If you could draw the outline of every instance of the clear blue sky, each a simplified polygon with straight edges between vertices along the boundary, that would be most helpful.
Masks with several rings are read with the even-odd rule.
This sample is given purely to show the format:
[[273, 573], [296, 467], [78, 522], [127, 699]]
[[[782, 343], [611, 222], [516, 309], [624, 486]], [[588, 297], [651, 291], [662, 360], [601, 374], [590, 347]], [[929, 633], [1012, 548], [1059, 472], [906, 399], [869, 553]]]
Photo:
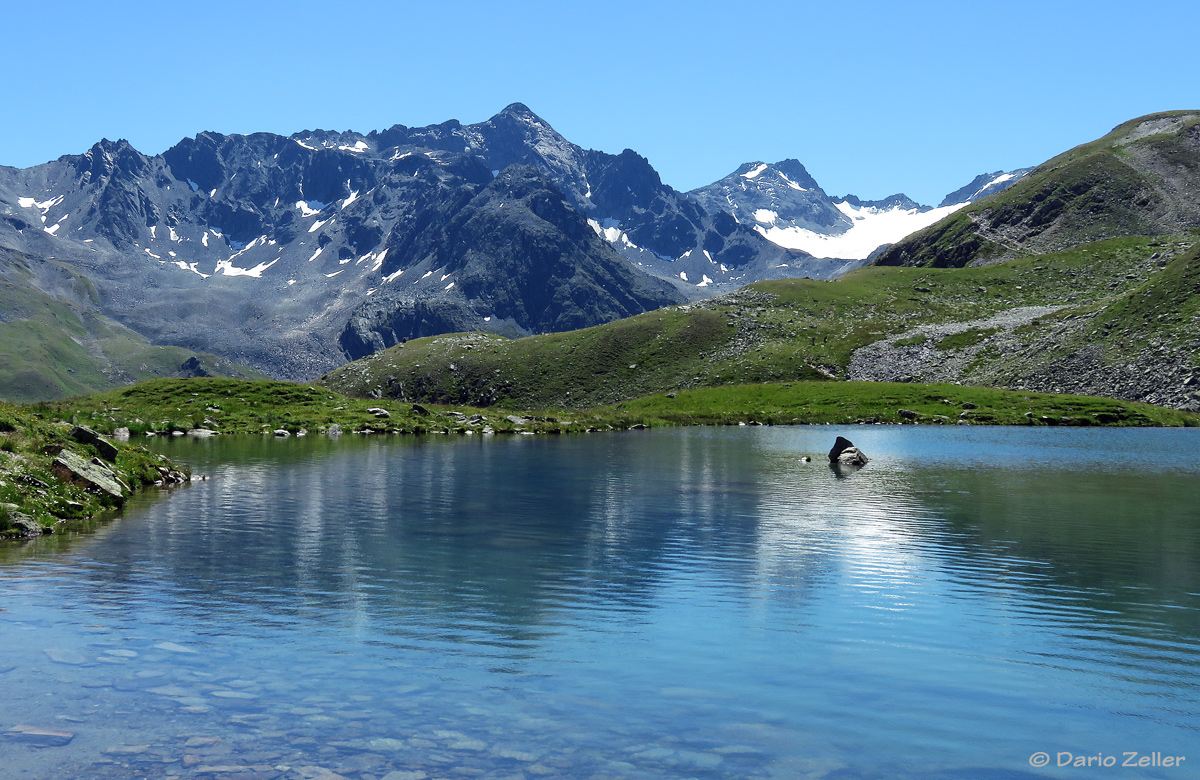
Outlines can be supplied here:
[[199, 131], [282, 133], [314, 128], [367, 131], [397, 124], [420, 126], [455, 118], [467, 123], [485, 120], [511, 102], [523, 101], [575, 144], [616, 153], [628, 146], [646, 156], [669, 184], [684, 191], [719, 179], [745, 161], [798, 158], [830, 194], [878, 198], [900, 191], [931, 204], [981, 172], [1033, 165], [1137, 115], [1200, 106], [1200, 72], [1194, 48], [1200, 2], [1016, 1], [1001, 3], [929, 2], [658, 2], [646, 0], [586, 4], [537, 1], [430, 3], [221, 0], [191, 3], [64, 1], [56, 3], [6, 3], [0, 15], [5, 35], [6, 90], [0, 125], [0, 164], [23, 167], [85, 150], [102, 137], [123, 138], [152, 155]]

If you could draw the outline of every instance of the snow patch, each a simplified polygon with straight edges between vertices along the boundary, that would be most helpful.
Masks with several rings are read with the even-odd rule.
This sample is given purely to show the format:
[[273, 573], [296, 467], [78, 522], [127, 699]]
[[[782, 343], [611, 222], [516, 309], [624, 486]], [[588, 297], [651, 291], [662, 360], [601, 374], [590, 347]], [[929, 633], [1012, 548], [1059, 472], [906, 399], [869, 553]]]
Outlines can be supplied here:
[[401, 269], [393, 273], [384, 277], [382, 281], [386, 283], [390, 282], [401, 276], [405, 270]]
[[914, 232], [929, 226], [967, 204], [957, 204], [921, 212], [915, 209], [856, 207], [846, 201], [836, 204], [836, 208], [853, 221], [850, 229], [839, 235], [826, 235], [796, 227], [781, 228], [756, 226], [755, 230], [773, 243], [785, 248], [801, 250], [819, 258], [827, 258], [863, 260], [882, 245], [895, 243]]
[[307, 262], [313, 262], [323, 251], [324, 247], [319, 247], [312, 255]]
[[758, 166], [754, 169], [741, 175], [744, 178], [752, 180], [760, 175], [769, 167], [764, 163]]
[[455, 282], [451, 281], [448, 285], [446, 285], [444, 289], [447, 290], [451, 289], [455, 286]]
[[359, 191], [352, 191], [348, 197], [341, 204], [340, 208], [343, 209], [350, 205], [358, 199], [359, 195]]
[[342, 269], [335, 272], [323, 275], [327, 278], [333, 278], [342, 273], [345, 269]]
[[702, 281], [695, 286], [700, 287], [707, 287], [713, 283], [712, 279], [706, 275], [702, 274]]
[[318, 151], [318, 147], [311, 146], [297, 139], [292, 139], [300, 146], [306, 149], [313, 151]]
[[149, 227], [151, 233], [152, 239], [156, 240], [156, 231], [157, 227], [156, 225], [154, 226], [150, 226], [150, 229]]
[[54, 236], [60, 227], [60, 224], [57, 223], [52, 226], [47, 228], [43, 228], [44, 232], [52, 236]]
[[769, 209], [759, 209], [754, 212], [753, 217], [757, 222], [768, 225], [773, 225], [778, 219], [778, 213]]
[[23, 208], [28, 208], [35, 207], [41, 210], [44, 216], [50, 209], [62, 203], [64, 197], [62, 195], [40, 202], [31, 197], [22, 197], [18, 198], [19, 205]]
[[173, 227], [169, 227], [169, 239], [173, 242], [181, 242], [180, 238]]
[[679, 274], [680, 279], [685, 282], [689, 280], [688, 279], [686, 273], [686, 272], [681, 271]]
[[218, 260], [214, 274], [220, 273], [230, 277], [243, 276], [255, 278], [261, 278], [264, 271], [268, 269], [279, 261], [279, 257], [267, 262], [261, 263], [253, 268], [247, 269], [240, 268], [233, 266], [231, 260]]
[[341, 145], [337, 147], [339, 150], [357, 153], [362, 153], [369, 150], [369, 146], [363, 141], [359, 139], [353, 146]]
[[202, 243], [204, 247], [208, 247], [209, 245], [208, 233], [206, 231], [202, 236]]
[[333, 218], [331, 218], [324, 220], [319, 220], [312, 225], [307, 232], [312, 233], [318, 230], [323, 226], [329, 222], [331, 222]]
[[[161, 256], [153, 253], [150, 249], [146, 248], [143, 250], [151, 257], [157, 260], [161, 260]], [[51, 231], [46, 231], [49, 232]]]
[[187, 262], [177, 260], [172, 263], [182, 270], [188, 270], [198, 275], [203, 279], [208, 279], [211, 275], [199, 271], [196, 267], [197, 263], [196, 262], [190, 263], [185, 263]]
[[317, 201], [306, 201], [302, 200], [296, 202], [295, 207], [301, 210], [302, 217], [309, 217], [318, 215], [328, 204]]

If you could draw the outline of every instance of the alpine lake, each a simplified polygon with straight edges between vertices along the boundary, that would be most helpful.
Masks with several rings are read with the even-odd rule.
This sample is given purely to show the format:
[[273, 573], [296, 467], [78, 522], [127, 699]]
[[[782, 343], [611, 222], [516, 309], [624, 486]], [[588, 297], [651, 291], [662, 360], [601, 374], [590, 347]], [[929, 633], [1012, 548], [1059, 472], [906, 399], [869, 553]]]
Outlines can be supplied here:
[[[0, 546], [0, 774], [5, 780], [179, 778], [318, 780], [717, 778], [957, 778], [1200, 778], [1200, 431], [1193, 429], [1075, 429], [905, 426], [669, 428], [576, 436], [242, 437], [164, 441], [155, 446], [207, 478], [167, 494], [140, 494], [119, 516], [86, 529]], [[872, 458], [862, 469], [833, 468], [824, 455], [841, 434]]]

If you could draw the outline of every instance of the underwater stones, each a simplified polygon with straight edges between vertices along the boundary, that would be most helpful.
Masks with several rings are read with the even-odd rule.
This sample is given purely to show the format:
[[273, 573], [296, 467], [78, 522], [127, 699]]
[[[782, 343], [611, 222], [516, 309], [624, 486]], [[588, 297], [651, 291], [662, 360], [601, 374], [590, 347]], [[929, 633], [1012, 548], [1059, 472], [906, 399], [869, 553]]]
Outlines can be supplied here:
[[395, 770], [390, 772], [381, 779], [384, 780], [427, 780], [428, 776], [425, 772], [421, 771]]
[[46, 747], [63, 746], [69, 744], [76, 735], [71, 732], [61, 731], [35, 726], [22, 724], [7, 730], [6, 736], [13, 739], [40, 747]]
[[67, 665], [83, 665], [88, 663], [88, 659], [77, 651], [71, 649], [53, 648], [44, 649], [45, 654], [52, 662]]

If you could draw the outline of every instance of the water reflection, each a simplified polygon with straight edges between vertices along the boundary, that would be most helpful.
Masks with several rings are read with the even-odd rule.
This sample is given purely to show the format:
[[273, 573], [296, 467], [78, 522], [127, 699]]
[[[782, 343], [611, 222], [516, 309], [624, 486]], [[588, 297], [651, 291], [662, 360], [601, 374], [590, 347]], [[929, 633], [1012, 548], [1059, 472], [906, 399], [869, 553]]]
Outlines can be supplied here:
[[[257, 747], [237, 749], [246, 764], [319, 759], [318, 745], [332, 746], [340, 775], [367, 780], [395, 771], [466, 777], [548, 776], [813, 777], [1023, 776], [1034, 748], [1094, 752], [1122, 739], [1163, 750], [1200, 728], [1197, 677], [1200, 539], [1193, 508], [1200, 497], [1200, 443], [1191, 432], [1135, 432], [796, 428], [735, 430], [704, 429], [561, 438], [227, 440], [165, 444], [209, 478], [164, 500], [135, 502], [125, 519], [70, 538], [38, 540], [0, 567], [0, 586], [10, 593], [0, 665], [22, 670], [9, 700], [47, 719], [45, 691], [77, 696], [84, 681], [105, 686], [77, 698], [98, 712], [131, 707], [149, 715], [126, 728], [152, 731], [165, 755], [174, 749], [153, 718], [184, 718], [186, 734], [245, 734]], [[830, 470], [823, 454], [840, 431], [872, 458], [852, 475]], [[1143, 470], [1139, 452], [1173, 451], [1193, 469]], [[50, 650], [77, 666], [52, 659], [54, 674], [37, 676]]]

